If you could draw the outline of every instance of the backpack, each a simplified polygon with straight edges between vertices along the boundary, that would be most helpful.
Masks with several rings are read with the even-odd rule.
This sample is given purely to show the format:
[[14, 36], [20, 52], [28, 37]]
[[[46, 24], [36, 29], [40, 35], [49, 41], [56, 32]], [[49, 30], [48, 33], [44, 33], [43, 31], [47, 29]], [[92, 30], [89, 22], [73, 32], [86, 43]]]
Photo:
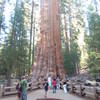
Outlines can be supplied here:
[[20, 85], [19, 91], [22, 92], [22, 87]]
[[16, 90], [19, 90], [19, 82], [16, 86]]
[[16, 87], [16, 90], [22, 92], [22, 88], [19, 84], [19, 82]]

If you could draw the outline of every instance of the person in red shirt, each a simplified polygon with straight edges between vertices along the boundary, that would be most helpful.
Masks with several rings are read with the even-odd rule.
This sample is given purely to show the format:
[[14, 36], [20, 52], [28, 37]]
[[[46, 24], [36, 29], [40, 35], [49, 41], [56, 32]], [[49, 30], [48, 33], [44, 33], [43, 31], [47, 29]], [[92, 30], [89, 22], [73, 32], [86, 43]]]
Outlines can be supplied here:
[[53, 89], [53, 93], [56, 93], [56, 79], [53, 79], [52, 83]]

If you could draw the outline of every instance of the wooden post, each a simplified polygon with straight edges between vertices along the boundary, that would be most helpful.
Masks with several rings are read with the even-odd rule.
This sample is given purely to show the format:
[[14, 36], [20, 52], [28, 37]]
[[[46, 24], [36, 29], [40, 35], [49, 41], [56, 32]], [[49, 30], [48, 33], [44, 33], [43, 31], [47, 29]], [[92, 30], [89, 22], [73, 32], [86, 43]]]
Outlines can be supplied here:
[[3, 84], [1, 85], [0, 86], [0, 97], [2, 97], [4, 93], [4, 88]]
[[97, 100], [97, 95], [96, 90], [96, 86], [94, 84], [94, 100]]
[[85, 91], [84, 93], [85, 88], [81, 86], [83, 85], [81, 83], [80, 85], [80, 90], [81, 96], [85, 96]]

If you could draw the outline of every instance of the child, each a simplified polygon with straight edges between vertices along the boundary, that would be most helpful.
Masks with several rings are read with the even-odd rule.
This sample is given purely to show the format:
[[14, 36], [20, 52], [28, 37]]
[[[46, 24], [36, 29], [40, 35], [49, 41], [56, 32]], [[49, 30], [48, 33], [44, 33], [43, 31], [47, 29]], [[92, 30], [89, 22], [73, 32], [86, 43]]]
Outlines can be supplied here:
[[48, 85], [50, 89], [52, 84], [51, 77], [49, 74], [48, 81]]
[[45, 97], [47, 97], [48, 87], [48, 82], [46, 80], [44, 84], [45, 93]]
[[53, 87], [53, 93], [56, 93], [56, 79], [53, 79], [52, 83]]
[[56, 83], [57, 87], [56, 85], [57, 89], [60, 89], [60, 79], [58, 75], [57, 75], [56, 79]]
[[67, 93], [67, 87], [66, 82], [63, 82], [63, 87], [64, 93]]

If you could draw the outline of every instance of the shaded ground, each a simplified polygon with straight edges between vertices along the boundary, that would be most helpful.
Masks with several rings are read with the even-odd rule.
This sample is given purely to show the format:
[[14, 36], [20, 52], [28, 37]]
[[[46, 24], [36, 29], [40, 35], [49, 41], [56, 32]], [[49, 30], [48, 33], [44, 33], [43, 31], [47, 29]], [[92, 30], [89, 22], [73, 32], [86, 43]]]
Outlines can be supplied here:
[[[85, 100], [87, 99], [83, 99], [79, 97], [71, 95], [72, 94], [66, 93], [66, 94], [62, 92], [64, 91], [60, 90], [57, 90], [57, 91], [54, 95], [51, 89], [50, 91], [49, 89], [47, 97], [50, 98], [55, 98], [53, 99], [48, 99], [47, 100], [58, 100], [56, 99], [60, 100], [58, 99], [65, 100]], [[46, 99], [40, 99], [43, 98], [44, 98], [44, 90], [38, 90], [34, 91], [30, 93], [28, 93], [28, 99], [26, 100], [46, 100]], [[0, 98], [0, 100], [17, 100], [17, 96], [7, 96], [9, 97]]]
[[62, 100], [60, 99], [49, 98], [42, 98], [40, 99], [36, 99], [39, 100]]

